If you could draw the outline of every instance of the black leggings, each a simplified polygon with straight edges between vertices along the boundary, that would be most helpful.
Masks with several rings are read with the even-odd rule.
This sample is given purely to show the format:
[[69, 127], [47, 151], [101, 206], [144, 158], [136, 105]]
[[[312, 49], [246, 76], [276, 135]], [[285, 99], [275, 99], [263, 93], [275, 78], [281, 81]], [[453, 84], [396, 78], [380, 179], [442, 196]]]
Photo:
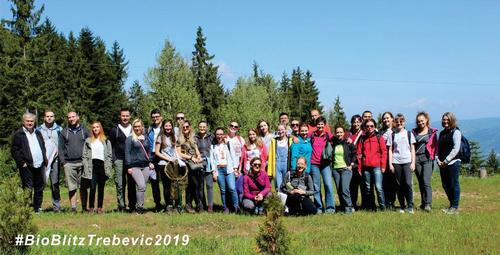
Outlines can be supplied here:
[[312, 201], [306, 196], [301, 195], [297, 194], [287, 195], [286, 205], [289, 209], [289, 214], [292, 215], [307, 215], [316, 214], [317, 210], [316, 207]]
[[98, 194], [97, 205], [98, 209], [103, 207], [103, 203], [105, 183], [107, 179], [107, 177], [105, 174], [104, 166], [104, 162], [101, 160], [97, 159], [93, 159], [92, 162], [93, 167], [92, 172], [92, 179], [90, 192], [89, 203], [89, 208], [94, 208], [95, 198], [96, 188]]

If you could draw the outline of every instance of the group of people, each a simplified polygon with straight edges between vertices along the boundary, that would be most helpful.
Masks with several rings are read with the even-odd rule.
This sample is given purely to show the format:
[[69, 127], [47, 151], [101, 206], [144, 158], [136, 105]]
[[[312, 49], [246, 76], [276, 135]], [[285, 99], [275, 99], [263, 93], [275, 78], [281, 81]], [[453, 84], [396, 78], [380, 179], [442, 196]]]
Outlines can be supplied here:
[[[379, 130], [370, 110], [351, 117], [350, 130], [340, 125], [331, 128], [318, 110], [312, 109], [309, 123], [289, 118], [288, 113], [281, 113], [276, 132], [271, 132], [268, 121], [260, 120], [255, 127], [248, 130], [246, 140], [239, 133], [240, 127], [238, 121], [231, 121], [226, 129], [218, 126], [211, 134], [207, 121], [199, 121], [196, 132], [183, 112], [176, 113], [175, 120], [164, 120], [159, 109], [151, 111], [151, 126], [146, 128], [141, 118], [131, 121], [131, 110], [124, 108], [119, 112], [119, 121], [107, 135], [99, 121], [92, 122], [89, 129], [80, 124], [79, 116], [74, 110], [67, 114], [68, 125], [64, 128], [55, 123], [54, 111], [45, 110], [42, 125], [35, 128], [36, 116], [31, 113], [23, 114], [23, 127], [14, 132], [11, 151], [18, 167], [23, 187], [32, 191], [32, 205], [36, 213], [41, 211], [44, 186], [50, 182], [53, 210], [57, 212], [61, 210], [59, 170], [62, 165], [69, 196], [71, 211], [77, 212], [77, 193], [79, 189], [82, 212], [104, 213], [104, 187], [107, 179], [113, 178], [116, 188], [116, 198], [119, 211], [129, 210], [140, 214], [144, 213], [144, 201], [147, 182], [151, 185], [156, 212], [179, 210], [190, 212], [214, 211], [213, 184], [217, 181], [220, 191], [223, 212], [246, 212], [259, 215], [265, 212], [264, 202], [274, 189], [281, 198], [285, 212], [290, 215], [304, 215], [341, 212], [350, 214], [358, 209], [375, 210], [394, 209], [398, 198], [400, 213], [414, 213], [413, 185], [413, 172], [416, 173], [421, 195], [421, 210], [432, 211], [432, 194], [431, 179], [434, 162], [439, 166], [442, 184], [451, 205], [442, 211], [451, 214], [457, 213], [460, 196], [459, 174], [461, 161], [458, 156], [461, 138], [454, 113], [446, 112], [442, 117], [443, 131], [431, 127], [428, 113], [419, 112], [416, 117], [416, 128], [406, 130], [406, 117], [386, 112], [382, 115], [382, 124]], [[184, 170], [188, 185], [180, 190], [166, 169]], [[335, 205], [334, 184], [340, 201], [339, 205]], [[358, 191], [361, 191], [361, 204], [358, 206]], [[97, 192], [97, 208], [95, 203]]]

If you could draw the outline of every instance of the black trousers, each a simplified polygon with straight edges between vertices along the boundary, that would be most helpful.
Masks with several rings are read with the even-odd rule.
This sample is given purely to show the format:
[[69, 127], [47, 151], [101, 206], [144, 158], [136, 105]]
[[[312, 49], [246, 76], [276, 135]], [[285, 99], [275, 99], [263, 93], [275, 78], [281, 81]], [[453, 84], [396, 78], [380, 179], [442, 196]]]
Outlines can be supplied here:
[[42, 167], [36, 168], [28, 166], [19, 169], [20, 175], [21, 180], [23, 189], [28, 189], [30, 192], [30, 197], [32, 201], [31, 204], [36, 211], [41, 208], [43, 200], [43, 193], [44, 185], [43, 178]]
[[153, 197], [156, 207], [161, 207], [161, 198], [160, 187], [159, 185], [161, 177], [160, 176], [159, 166], [156, 162], [158, 161], [156, 160], [155, 159], [154, 166], [154, 171], [156, 172], [156, 176], [157, 176], [156, 180], [151, 179], [149, 180], [151, 184]]
[[[171, 190], [171, 181], [164, 172], [166, 165], [159, 165], [158, 168], [157, 177], [160, 177], [162, 185], [163, 191], [163, 197], [166, 205], [172, 205]], [[158, 196], [160, 196], [160, 191], [158, 186], [157, 193], [158, 191]], [[153, 194], [155, 192], [154, 188], [153, 190]], [[152, 183], [151, 181], [152, 185], [153, 187], [153, 181]], [[159, 176], [158, 174], [159, 171]], [[159, 187], [159, 182], [158, 185]], [[161, 199], [160, 197], [159, 200]]]
[[96, 191], [97, 189], [97, 207], [99, 208], [103, 208], [103, 203], [105, 183], [108, 178], [105, 174], [104, 163], [102, 160], [94, 159], [92, 161], [93, 170], [92, 168], [92, 177], [90, 193], [89, 202], [89, 208], [94, 208]]
[[290, 216], [291, 215], [307, 215], [316, 214], [317, 210], [315, 205], [314, 204], [309, 198], [309, 197], [297, 194], [287, 195], [286, 206], [288, 207]]
[[189, 170], [188, 175], [188, 185], [186, 193], [186, 203], [187, 205], [191, 205], [194, 199], [197, 208], [201, 208], [203, 205], [201, 199], [202, 201], [203, 193], [203, 171], [199, 170], [197, 171], [193, 171]]

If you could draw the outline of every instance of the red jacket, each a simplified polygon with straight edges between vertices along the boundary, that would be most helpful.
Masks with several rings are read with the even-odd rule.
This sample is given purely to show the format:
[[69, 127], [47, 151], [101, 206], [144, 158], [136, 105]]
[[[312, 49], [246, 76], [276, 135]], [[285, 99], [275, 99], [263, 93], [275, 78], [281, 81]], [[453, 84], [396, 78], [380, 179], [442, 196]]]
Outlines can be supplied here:
[[270, 181], [267, 175], [267, 172], [261, 170], [258, 174], [254, 174], [251, 172], [244, 176], [243, 187], [244, 192], [243, 193], [243, 197], [249, 199], [253, 201], [255, 197], [260, 193], [265, 198], [271, 190], [271, 186]]
[[361, 174], [362, 167], [380, 167], [383, 173], [386, 167], [387, 151], [385, 139], [381, 135], [373, 134], [369, 135], [363, 134], [359, 139], [357, 145], [358, 165], [358, 170]]

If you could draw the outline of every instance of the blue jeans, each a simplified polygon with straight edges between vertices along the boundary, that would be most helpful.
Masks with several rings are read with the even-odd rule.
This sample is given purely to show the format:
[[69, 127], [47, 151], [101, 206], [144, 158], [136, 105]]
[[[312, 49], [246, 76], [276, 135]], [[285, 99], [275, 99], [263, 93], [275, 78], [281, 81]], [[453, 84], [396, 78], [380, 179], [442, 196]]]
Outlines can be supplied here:
[[238, 198], [236, 190], [235, 177], [234, 173], [227, 173], [227, 168], [223, 167], [225, 168], [218, 168], [218, 177], [217, 179], [220, 190], [222, 203], [224, 209], [229, 208], [227, 207], [226, 198], [226, 192], [227, 190], [230, 194], [234, 208], [238, 208]]
[[335, 210], [335, 204], [333, 190], [332, 171], [329, 165], [321, 167], [321, 165], [311, 164], [311, 170], [310, 174], [313, 180], [315, 190], [318, 191], [314, 196], [315, 200], [315, 204], [318, 210], [323, 210], [324, 206], [323, 206], [321, 190], [321, 177], [323, 178], [323, 182], [325, 193], [326, 210]]
[[460, 195], [460, 190], [459, 177], [461, 162], [457, 161], [451, 165], [447, 165], [446, 167], [440, 169], [440, 173], [442, 182], [443, 189], [444, 189], [450, 203], [450, 207], [458, 209], [459, 205]]
[[279, 190], [282, 184], [284, 176], [286, 175], [287, 169], [287, 162], [276, 162], [276, 190]]
[[350, 192], [350, 184], [352, 177], [352, 171], [346, 168], [342, 169], [334, 169], [332, 173], [333, 173], [333, 175], [337, 190], [337, 193], [339, 197], [341, 208], [345, 209], [344, 210], [352, 208], [353, 206], [351, 199]]
[[376, 209], [375, 202], [373, 196], [373, 185], [375, 188], [380, 209], [385, 209], [385, 205], [384, 194], [382, 186], [383, 179], [381, 169], [380, 167], [362, 167], [362, 176], [364, 184], [364, 198], [367, 202], [365, 204], [368, 209]]

